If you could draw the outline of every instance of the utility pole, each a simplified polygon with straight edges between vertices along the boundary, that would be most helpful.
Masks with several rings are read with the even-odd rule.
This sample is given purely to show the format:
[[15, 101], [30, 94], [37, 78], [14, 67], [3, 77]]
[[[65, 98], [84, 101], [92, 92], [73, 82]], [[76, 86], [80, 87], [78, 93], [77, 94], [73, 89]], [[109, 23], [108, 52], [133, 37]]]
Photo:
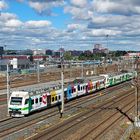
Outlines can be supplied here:
[[10, 90], [10, 75], [9, 64], [7, 64], [7, 116], [9, 116], [8, 106], [9, 102]]
[[39, 63], [39, 59], [37, 62], [37, 81], [39, 84], [40, 80], [40, 70]]
[[62, 90], [61, 99], [61, 106], [60, 117], [61, 119], [64, 112], [64, 57], [62, 52], [61, 55], [61, 86]]
[[[106, 68], [108, 64], [109, 54], [109, 50], [106, 54], [106, 58], [105, 62], [106, 66], [105, 66]], [[106, 46], [108, 50], [108, 39], [109, 35], [107, 33], [106, 38]]]
[[138, 65], [138, 61], [136, 58], [135, 63], [136, 66], [135, 69], [137, 72], [137, 77], [133, 80], [133, 84], [135, 88], [135, 125], [136, 127], [140, 127], [139, 117], [138, 110], [138, 100], [139, 86], [139, 78]]

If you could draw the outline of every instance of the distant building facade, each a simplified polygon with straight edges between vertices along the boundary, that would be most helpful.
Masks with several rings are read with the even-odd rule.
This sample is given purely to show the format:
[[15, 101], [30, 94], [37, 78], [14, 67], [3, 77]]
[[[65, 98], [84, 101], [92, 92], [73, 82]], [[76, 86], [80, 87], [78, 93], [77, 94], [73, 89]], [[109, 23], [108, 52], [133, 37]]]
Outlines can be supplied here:
[[83, 51], [73, 50], [68, 52], [72, 53], [71, 54], [71, 56], [80, 56], [81, 53], [82, 55]]
[[133, 59], [138, 57], [139, 59], [140, 57], [140, 53], [128, 53], [122, 57], [125, 59]]
[[33, 51], [33, 55], [45, 55], [45, 51], [41, 49], [37, 49], [35, 50], [31, 50]]
[[94, 46], [93, 53], [109, 53], [109, 50], [106, 48], [102, 47], [102, 44], [95, 44]]
[[47, 50], [46, 51], [46, 55], [51, 56], [53, 55], [53, 51], [49, 49]]

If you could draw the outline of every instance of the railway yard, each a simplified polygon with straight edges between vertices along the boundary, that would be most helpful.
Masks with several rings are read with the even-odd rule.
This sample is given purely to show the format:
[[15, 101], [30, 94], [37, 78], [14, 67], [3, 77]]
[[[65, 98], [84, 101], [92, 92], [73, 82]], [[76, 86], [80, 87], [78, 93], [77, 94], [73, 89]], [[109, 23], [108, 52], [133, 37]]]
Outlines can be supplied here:
[[[129, 125], [134, 123], [135, 95], [135, 89], [130, 80], [111, 87], [103, 89], [85, 96], [83, 96], [74, 100], [70, 101], [65, 104], [64, 113], [62, 118], [60, 118], [60, 105], [37, 111], [25, 117], [17, 118], [7, 117], [6, 93], [5, 95], [6, 89], [6, 78], [1, 77], [0, 90], [1, 90], [0, 99], [0, 108], [1, 112], [0, 115], [0, 139], [7, 140], [24, 140], [22, 139], [31, 140], [66, 140], [88, 140], [92, 139], [103, 140], [119, 140], [122, 136]], [[61, 80], [60, 69], [40, 74], [40, 83], [37, 83], [37, 78], [36, 74], [24, 75], [15, 76], [11, 76], [11, 87], [13, 91], [18, 88], [22, 86], [30, 88], [31, 85], [38, 85], [45, 82], [55, 81], [60, 84]], [[105, 67], [101, 66], [95, 67], [85, 67], [83, 70], [83, 76], [86, 77], [93, 76], [105, 73], [111, 73], [118, 72], [119, 70], [117, 65], [109, 65]], [[74, 68], [70, 70], [66, 68], [64, 72], [65, 82], [69, 82], [69, 80], [73, 80], [75, 78], [81, 77], [81, 68]], [[132, 66], [123, 68], [129, 69], [133, 67]]]

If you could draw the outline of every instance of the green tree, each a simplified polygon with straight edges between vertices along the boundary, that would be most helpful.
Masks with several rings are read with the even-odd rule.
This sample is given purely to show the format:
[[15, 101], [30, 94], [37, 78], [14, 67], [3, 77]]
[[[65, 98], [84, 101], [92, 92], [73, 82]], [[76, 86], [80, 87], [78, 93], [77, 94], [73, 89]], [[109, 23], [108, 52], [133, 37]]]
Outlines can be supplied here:
[[64, 59], [67, 60], [72, 60], [72, 57], [70, 52], [65, 52], [64, 55]]

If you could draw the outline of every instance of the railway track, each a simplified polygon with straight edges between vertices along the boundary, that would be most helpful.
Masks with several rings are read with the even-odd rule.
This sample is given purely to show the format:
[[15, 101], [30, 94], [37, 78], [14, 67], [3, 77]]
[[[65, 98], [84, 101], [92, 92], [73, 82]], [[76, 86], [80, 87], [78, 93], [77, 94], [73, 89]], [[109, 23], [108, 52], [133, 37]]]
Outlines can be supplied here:
[[[29, 85], [35, 84], [39, 83], [37, 81], [37, 74], [24, 74], [26, 75], [21, 75], [11, 76], [11, 86], [12, 88], [17, 87]], [[40, 77], [41, 83], [46, 82], [58, 80], [62, 79], [61, 78], [61, 69], [58, 70], [53, 72], [44, 72], [40, 73]], [[77, 68], [75, 69], [71, 69], [73, 70], [67, 69], [65, 69], [64, 75], [65, 79], [68, 78], [80, 77], [81, 75], [81, 68]], [[5, 89], [6, 89], [6, 78], [2, 77], [1, 79], [0, 77], [0, 90]], [[97, 70], [96, 75], [99, 74], [104, 73], [104, 68], [102, 67], [97, 67], [96, 72]], [[107, 72], [111, 72], [116, 71], [116, 66], [112, 65], [113, 66], [108, 66], [108, 68]], [[92, 66], [91, 68], [84, 68], [84, 76], [86, 72], [87, 71], [92, 71], [90, 70], [94, 71], [93, 70]]]
[[[18, 118], [18, 119], [16, 118], [10, 119], [6, 121], [2, 122], [0, 122], [0, 137], [4, 137], [4, 136], [12, 133], [16, 131], [32, 125], [36, 123], [45, 119], [47, 119], [51, 117], [53, 117], [57, 115], [59, 115], [58, 110], [57, 108], [52, 108], [47, 110], [43, 113], [44, 112], [40, 112], [40, 113], [29, 116], [26, 118]], [[65, 111], [67, 111], [73, 108], [78, 108], [82, 106], [82, 105], [87, 103], [87, 99], [89, 103], [93, 100], [94, 97], [95, 99], [95, 95], [92, 94], [88, 96], [85, 96], [82, 98], [77, 99], [72, 102], [68, 102], [70, 103], [66, 104], [66, 108]], [[117, 90], [121, 89], [120, 91], [122, 90], [121, 88], [125, 86], [127, 86], [125, 85], [130, 83], [128, 82], [129, 83], [124, 83], [121, 85], [116, 86], [118, 87], [112, 87], [104, 90], [106, 90], [105, 94], [106, 93], [111, 92], [111, 90]], [[127, 95], [128, 94], [124, 95], [127, 96]], [[47, 113], [48, 115], [45, 114]], [[101, 92], [103, 92], [102, 90]]]
[[[107, 101], [107, 102], [101, 105], [95, 107], [93, 106], [92, 108], [92, 106], [87, 109], [87, 111], [83, 112], [76, 116], [67, 120], [64, 122], [56, 125], [33, 137], [28, 139], [29, 140], [50, 140], [73, 139], [87, 140], [88, 139], [94, 139], [96, 140], [102, 133], [102, 131], [107, 131], [105, 130], [113, 125], [111, 124], [116, 122], [114, 121], [118, 121], [122, 116], [123, 118], [123, 114], [120, 114], [120, 112], [116, 112], [116, 108], [108, 111], [106, 111], [106, 109], [112, 107], [114, 108], [114, 102], [112, 101]], [[133, 97], [134, 91], [131, 91], [128, 96], [124, 97], [115, 98], [115, 106], [123, 102], [127, 99], [130, 101], [126, 104], [120, 107], [126, 113], [134, 107], [134, 99]], [[99, 119], [101, 114], [103, 115], [103, 119]], [[110, 119], [113, 119], [113, 121], [110, 121]], [[79, 132], [77, 129], [79, 129], [80, 128]], [[75, 136], [73, 133], [75, 133], [76, 132]], [[87, 124], [89, 124], [88, 126], [87, 128]], [[110, 122], [109, 124], [107, 123]]]
[[[121, 119], [127, 117], [125, 116], [124, 116], [123, 112], [125, 112], [126, 116], [128, 112], [134, 108], [134, 100], [135, 99], [131, 100], [128, 104], [123, 106], [121, 109], [117, 108], [115, 109], [120, 111], [122, 110], [124, 111], [120, 113], [123, 113], [121, 114], [117, 112], [116, 112], [109, 116], [104, 120], [96, 126], [93, 128], [83, 136], [79, 139], [81, 140], [85, 140], [89, 137], [92, 137], [92, 139], [96, 140], [101, 138], [103, 136], [103, 132], [105, 134], [106, 131], [107, 133], [108, 129], [109, 129], [116, 123]], [[134, 123], [133, 118], [129, 118], [133, 124], [133, 121]], [[94, 132], [94, 137], [93, 135]]]

